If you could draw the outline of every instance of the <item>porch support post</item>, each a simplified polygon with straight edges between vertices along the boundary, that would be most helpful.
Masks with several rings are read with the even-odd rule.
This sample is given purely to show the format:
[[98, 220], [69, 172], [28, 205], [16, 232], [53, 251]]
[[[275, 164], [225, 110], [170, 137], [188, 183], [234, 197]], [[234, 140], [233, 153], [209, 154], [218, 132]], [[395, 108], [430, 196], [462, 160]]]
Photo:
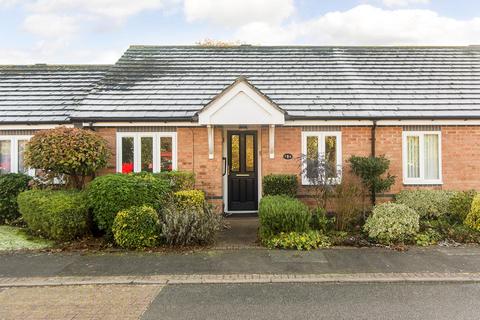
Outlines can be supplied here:
[[209, 159], [214, 159], [214, 126], [212, 125], [207, 125], [208, 137], [208, 145]]
[[275, 143], [275, 125], [269, 125], [269, 157], [270, 159], [274, 159], [275, 155], [274, 151]]

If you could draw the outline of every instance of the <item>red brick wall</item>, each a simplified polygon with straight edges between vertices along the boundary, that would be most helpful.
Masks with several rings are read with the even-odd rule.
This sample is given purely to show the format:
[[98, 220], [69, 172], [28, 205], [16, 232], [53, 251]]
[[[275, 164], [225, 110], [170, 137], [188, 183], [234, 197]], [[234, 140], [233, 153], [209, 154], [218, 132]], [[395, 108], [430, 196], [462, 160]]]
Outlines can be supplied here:
[[[403, 189], [427, 188], [463, 190], [472, 188], [480, 189], [480, 126], [445, 126], [441, 127], [442, 135], [442, 160], [443, 186], [404, 186], [402, 174], [402, 127], [398, 126], [391, 127], [377, 127], [376, 140], [376, 154], [386, 156], [391, 162], [390, 173], [397, 177], [396, 182], [389, 194], [396, 193]], [[215, 151], [214, 159], [208, 159], [207, 127], [177, 128], [178, 169], [196, 172], [197, 188], [204, 190], [211, 201], [221, 209], [223, 192], [222, 183], [222, 150], [223, 128], [215, 128]], [[301, 127], [276, 127], [275, 132], [275, 159], [269, 159], [269, 144], [268, 127], [263, 127], [260, 131], [259, 143], [262, 175], [277, 173], [290, 173], [299, 175], [300, 171], [301, 139]], [[342, 156], [344, 163], [344, 174], [348, 174], [348, 167], [345, 162], [352, 155], [369, 156], [371, 151], [371, 127], [342, 127]], [[116, 128], [99, 128], [95, 130], [106, 139], [111, 147], [112, 155], [107, 169], [102, 170], [101, 174], [115, 172], [115, 158]], [[286, 152], [293, 155], [294, 159], [286, 160], [282, 157]], [[308, 194], [308, 190], [302, 186], [299, 191], [300, 196]]]
[[215, 128], [214, 137], [215, 141], [214, 148], [214, 159], [209, 159], [208, 148], [208, 131], [206, 127], [191, 127], [187, 128], [177, 128], [178, 169], [181, 170], [194, 172], [196, 176], [196, 187], [204, 191], [211, 202], [217, 206], [219, 211], [222, 207], [223, 202], [221, 198], [223, 194], [222, 187], [222, 128]]
[[111, 152], [107, 167], [99, 171], [98, 174], [101, 175], [112, 173], [116, 173], [116, 128], [96, 128], [95, 131], [104, 138], [107, 142]]

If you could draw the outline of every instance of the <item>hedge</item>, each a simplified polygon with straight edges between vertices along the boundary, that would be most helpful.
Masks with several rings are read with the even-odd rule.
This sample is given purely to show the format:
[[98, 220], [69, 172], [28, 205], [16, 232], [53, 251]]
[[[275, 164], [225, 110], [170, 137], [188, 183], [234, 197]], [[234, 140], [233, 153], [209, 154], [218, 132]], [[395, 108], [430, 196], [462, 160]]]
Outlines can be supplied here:
[[17, 197], [19, 193], [28, 189], [28, 187], [31, 177], [24, 174], [9, 173], [9, 174], [0, 175], [0, 224], [8, 223], [18, 218], [20, 214], [18, 210]]
[[297, 175], [277, 174], [271, 174], [263, 177], [263, 196], [276, 195], [284, 195], [292, 197], [296, 197], [298, 186]]

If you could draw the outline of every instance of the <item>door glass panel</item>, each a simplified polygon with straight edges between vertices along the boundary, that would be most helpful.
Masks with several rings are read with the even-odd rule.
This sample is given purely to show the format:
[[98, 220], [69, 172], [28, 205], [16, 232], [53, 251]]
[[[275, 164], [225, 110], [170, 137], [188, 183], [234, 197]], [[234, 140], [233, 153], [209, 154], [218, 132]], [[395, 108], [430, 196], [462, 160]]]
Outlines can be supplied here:
[[153, 137], [141, 137], [141, 171], [144, 172], [153, 172]]
[[246, 135], [246, 171], [254, 171], [255, 169], [255, 159], [254, 140], [254, 136], [252, 135]]
[[238, 135], [232, 135], [231, 138], [231, 171], [234, 172], [238, 172], [240, 169], [240, 136]]
[[3, 173], [7, 173], [11, 172], [11, 141], [9, 140], [0, 140], [0, 174]]
[[307, 161], [307, 170], [306, 174], [309, 179], [314, 179], [312, 178], [318, 177], [318, 169], [317, 171], [318, 165], [319, 156], [318, 141], [318, 137], [316, 136], [307, 136], [307, 155], [306, 153]]
[[27, 173], [27, 168], [25, 168], [24, 161], [24, 153], [27, 142], [27, 140], [18, 140], [18, 172], [21, 173]]
[[160, 166], [161, 171], [172, 171], [173, 169], [172, 165], [173, 161], [172, 147], [173, 143], [172, 141], [172, 137], [161, 137], [160, 140], [161, 140], [160, 149], [160, 154], [161, 168]]
[[122, 160], [122, 173], [128, 173], [133, 172], [134, 166], [134, 138], [132, 137], [122, 137], [122, 156], [121, 154]]
[[419, 147], [419, 136], [408, 136], [407, 139], [407, 178], [420, 178], [420, 170]]
[[327, 165], [327, 169], [328, 169], [326, 173], [327, 178], [333, 178], [337, 177], [337, 163], [336, 144], [337, 146], [336, 136], [326, 136], [325, 139], [325, 161]]

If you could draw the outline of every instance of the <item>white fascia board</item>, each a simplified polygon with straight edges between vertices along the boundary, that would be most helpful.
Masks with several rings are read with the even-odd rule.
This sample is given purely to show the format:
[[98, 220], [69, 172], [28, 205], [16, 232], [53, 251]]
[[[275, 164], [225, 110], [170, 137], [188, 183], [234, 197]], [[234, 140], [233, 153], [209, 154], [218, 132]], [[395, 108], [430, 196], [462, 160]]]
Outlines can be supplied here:
[[89, 126], [96, 127], [140, 127], [159, 126], [184, 127], [201, 126], [196, 122], [187, 122], [173, 121], [171, 122], [91, 122], [93, 123], [85, 122], [82, 123], [83, 127], [91, 127]]
[[199, 124], [204, 125], [212, 124], [213, 125], [272, 125], [270, 124], [283, 125], [285, 122], [285, 116], [283, 112], [264, 96], [260, 94], [244, 81], [240, 81], [224, 91], [198, 114]]
[[51, 129], [63, 126], [64, 127], [72, 128], [74, 124], [0, 124], [0, 130], [40, 130]]
[[285, 122], [285, 126], [372, 126], [374, 121], [367, 120], [287, 120]]

